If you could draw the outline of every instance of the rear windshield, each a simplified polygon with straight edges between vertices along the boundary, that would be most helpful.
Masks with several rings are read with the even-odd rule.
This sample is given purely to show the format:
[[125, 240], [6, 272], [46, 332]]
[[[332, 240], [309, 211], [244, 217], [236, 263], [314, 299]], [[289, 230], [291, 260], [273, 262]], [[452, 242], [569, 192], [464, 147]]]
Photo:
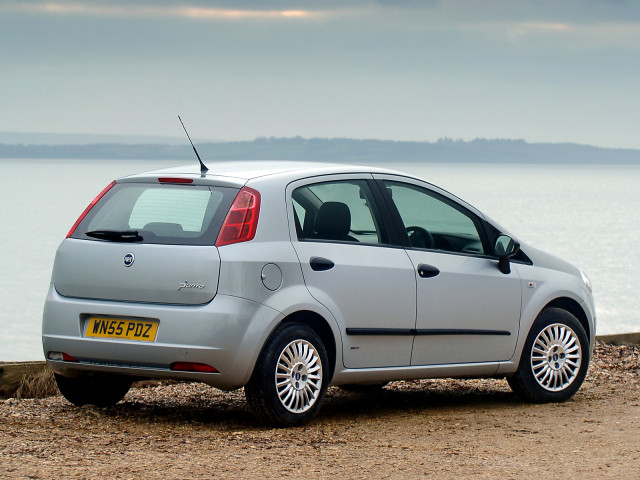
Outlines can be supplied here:
[[71, 237], [97, 241], [134, 241], [142, 243], [194, 245], [213, 245], [229, 208], [238, 191], [236, 188], [180, 185], [129, 183], [123, 183], [114, 185], [81, 222]]

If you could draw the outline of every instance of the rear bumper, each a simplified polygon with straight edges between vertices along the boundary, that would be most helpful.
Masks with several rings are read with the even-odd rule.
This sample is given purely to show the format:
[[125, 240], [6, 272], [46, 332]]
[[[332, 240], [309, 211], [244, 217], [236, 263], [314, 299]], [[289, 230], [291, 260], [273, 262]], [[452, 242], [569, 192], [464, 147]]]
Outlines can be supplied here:
[[[63, 297], [52, 286], [46, 299], [43, 317], [42, 335], [44, 355], [53, 371], [65, 375], [73, 375], [85, 372], [107, 372], [130, 375], [140, 378], [169, 378], [201, 381], [220, 389], [233, 389], [243, 386], [249, 379], [262, 346], [271, 331], [284, 318], [280, 312], [255, 302], [232, 296], [218, 295], [208, 304], [195, 306], [146, 304], [82, 299]], [[121, 318], [136, 318], [153, 319], [159, 321], [158, 332], [154, 342], [84, 337], [85, 322], [88, 315], [100, 315]], [[213, 367], [220, 373], [183, 372], [171, 370], [170, 365], [176, 362], [189, 362], [202, 363]], [[63, 352], [75, 358], [79, 362], [55, 361], [48, 358], [49, 352]]]

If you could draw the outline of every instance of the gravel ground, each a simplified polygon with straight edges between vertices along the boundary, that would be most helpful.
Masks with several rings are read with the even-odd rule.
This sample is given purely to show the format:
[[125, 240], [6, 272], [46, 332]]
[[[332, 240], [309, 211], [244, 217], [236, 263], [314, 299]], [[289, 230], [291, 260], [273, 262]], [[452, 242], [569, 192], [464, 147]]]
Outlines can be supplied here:
[[350, 393], [331, 387], [319, 416], [307, 426], [290, 429], [273, 429], [256, 426], [241, 391], [226, 393], [198, 384], [163, 384], [131, 390], [124, 400], [113, 408], [73, 407], [61, 397], [0, 401], [0, 478], [143, 478], [148, 479], [261, 478], [325, 478], [339, 474], [341, 478], [564, 478], [640, 478], [640, 347], [598, 344], [588, 377], [578, 395], [566, 403], [538, 405], [523, 403], [512, 394], [504, 380], [429, 380], [393, 383], [375, 394]]

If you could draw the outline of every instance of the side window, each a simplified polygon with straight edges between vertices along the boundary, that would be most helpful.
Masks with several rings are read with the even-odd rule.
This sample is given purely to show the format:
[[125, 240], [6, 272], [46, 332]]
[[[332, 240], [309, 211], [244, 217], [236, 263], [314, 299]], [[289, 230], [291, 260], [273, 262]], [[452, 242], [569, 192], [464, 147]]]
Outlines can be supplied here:
[[362, 180], [346, 181], [323, 182], [297, 188], [293, 191], [292, 198], [296, 221], [296, 227], [299, 240], [324, 240], [371, 244], [387, 243], [370, 189], [366, 181]]
[[387, 181], [383, 181], [390, 194], [403, 222], [412, 247], [471, 254], [485, 254], [473, 214], [456, 205], [449, 200], [437, 194], [413, 185]]
[[304, 224], [306, 217], [306, 211], [303, 206], [299, 203], [293, 199], [294, 214], [295, 226], [298, 237], [302, 236], [302, 226]]

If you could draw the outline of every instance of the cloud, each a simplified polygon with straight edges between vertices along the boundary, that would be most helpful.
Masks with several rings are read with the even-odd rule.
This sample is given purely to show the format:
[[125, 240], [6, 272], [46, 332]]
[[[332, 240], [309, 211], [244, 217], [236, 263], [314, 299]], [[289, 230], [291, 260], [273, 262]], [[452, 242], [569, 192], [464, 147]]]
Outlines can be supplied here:
[[296, 9], [271, 9], [265, 10], [251, 9], [216, 8], [194, 5], [139, 5], [123, 5], [100, 3], [43, 2], [45, 3], [16, 3], [0, 7], [0, 10], [28, 13], [52, 14], [64, 16], [77, 15], [101, 17], [126, 18], [133, 17], [160, 17], [183, 18], [195, 20], [230, 20], [253, 19], [307, 19], [327, 16], [329, 12], [323, 11]]
[[409, 25], [416, 23], [441, 26], [471, 23], [510, 23], [528, 31], [562, 28], [562, 25], [616, 23], [638, 23], [640, 19], [640, 2], [624, 0], [522, 0], [515, 2], [500, 0], [457, 0], [453, 1], [433, 0], [325, 0], [321, 2], [306, 0], [140, 0], [133, 1], [117, 0], [29, 0], [25, 1], [1, 0], [0, 12], [29, 13], [48, 15], [126, 18], [130, 17], [161, 18], [178, 18], [209, 21], [260, 19], [314, 19], [328, 17], [338, 20], [348, 18], [370, 22], [373, 17], [381, 21], [400, 21]]
[[571, 32], [576, 30], [575, 26], [565, 23], [541, 22], [527, 22], [516, 25], [516, 27], [521, 33], [525, 34], [529, 32], [543, 32], [541, 33], [552, 32], [560, 33], [567, 32]]
[[432, 8], [439, 5], [439, 0], [376, 0], [380, 5], [391, 8]]
[[475, 32], [489, 38], [504, 38], [514, 40], [524, 40], [529, 39], [539, 41], [564, 42], [560, 44], [556, 43], [557, 47], [571, 45], [576, 48], [589, 49], [596, 45], [605, 45], [610, 46], [615, 44], [628, 49], [636, 42], [640, 41], [640, 24], [631, 22], [580, 23], [551, 21], [527, 21], [523, 22], [509, 21], [502, 22], [482, 22], [461, 24], [451, 27], [462, 31]]

